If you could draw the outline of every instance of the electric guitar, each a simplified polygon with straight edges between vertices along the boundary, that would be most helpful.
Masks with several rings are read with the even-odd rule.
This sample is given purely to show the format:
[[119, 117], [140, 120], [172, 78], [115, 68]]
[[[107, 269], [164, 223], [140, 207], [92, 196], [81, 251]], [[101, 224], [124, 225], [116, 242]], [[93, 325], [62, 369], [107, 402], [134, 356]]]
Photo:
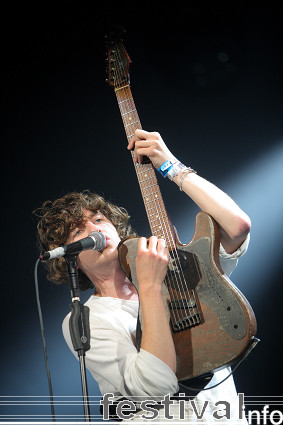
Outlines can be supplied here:
[[[164, 303], [169, 320], [177, 357], [177, 376], [179, 380], [191, 379], [220, 369], [237, 362], [247, 355], [256, 343], [256, 321], [254, 313], [246, 298], [224, 273], [219, 263], [219, 249], [220, 239], [218, 226], [212, 217], [203, 211], [196, 215], [195, 232], [191, 242], [185, 245], [180, 242], [177, 234], [168, 217], [157, 180], [154, 168], [149, 160], [145, 159], [142, 164], [134, 164], [152, 235], [165, 239], [170, 255], [168, 270], [162, 289]], [[133, 137], [135, 130], [142, 128], [131, 90], [129, 76], [130, 58], [120, 38], [109, 37], [107, 44], [107, 64], [108, 84], [114, 88], [128, 141]], [[138, 292], [138, 283], [135, 266], [138, 238], [132, 236], [121, 243], [119, 249], [119, 257], [123, 271], [132, 281]], [[142, 312], [140, 308], [139, 317], [142, 330]]]

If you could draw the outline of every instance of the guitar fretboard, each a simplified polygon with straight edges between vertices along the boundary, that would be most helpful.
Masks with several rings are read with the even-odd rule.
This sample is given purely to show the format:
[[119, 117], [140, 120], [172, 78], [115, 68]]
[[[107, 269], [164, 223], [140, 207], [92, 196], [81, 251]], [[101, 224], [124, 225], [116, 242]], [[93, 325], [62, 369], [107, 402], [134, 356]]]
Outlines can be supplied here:
[[[170, 223], [157, 180], [153, 166], [149, 160], [145, 160], [142, 164], [139, 164], [134, 161], [134, 164], [146, 211], [152, 235], [165, 239], [169, 250], [173, 249], [175, 245]], [[128, 141], [129, 142], [134, 135], [136, 129], [140, 129], [142, 128], [132, 95], [130, 85], [126, 85], [115, 89], [117, 99], [125, 130]], [[134, 159], [134, 152], [132, 152], [132, 158]]]

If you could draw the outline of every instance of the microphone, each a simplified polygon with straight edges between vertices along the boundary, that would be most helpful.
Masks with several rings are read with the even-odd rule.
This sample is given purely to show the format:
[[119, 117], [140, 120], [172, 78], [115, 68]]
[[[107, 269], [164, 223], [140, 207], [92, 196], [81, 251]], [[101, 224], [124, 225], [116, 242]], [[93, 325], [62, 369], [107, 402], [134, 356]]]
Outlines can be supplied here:
[[88, 237], [82, 239], [67, 245], [62, 246], [46, 252], [40, 255], [40, 258], [42, 261], [65, 256], [68, 255], [74, 255], [78, 254], [83, 251], [92, 249], [96, 251], [102, 251], [106, 244], [106, 239], [103, 233], [96, 231], [92, 231]]

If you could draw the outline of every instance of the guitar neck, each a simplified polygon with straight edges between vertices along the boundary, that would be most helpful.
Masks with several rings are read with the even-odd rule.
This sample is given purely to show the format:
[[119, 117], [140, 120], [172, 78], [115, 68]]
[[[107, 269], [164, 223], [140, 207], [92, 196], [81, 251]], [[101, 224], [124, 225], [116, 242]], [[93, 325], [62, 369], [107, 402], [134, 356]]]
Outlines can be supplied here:
[[[134, 160], [134, 154], [132, 151], [132, 156], [140, 188], [146, 211], [152, 235], [165, 239], [168, 249], [170, 250], [174, 248], [174, 239], [169, 218], [168, 217], [160, 190], [152, 163], [147, 159], [141, 164], [136, 163]], [[126, 85], [115, 89], [117, 99], [125, 130], [128, 141], [133, 137], [136, 129], [141, 129], [142, 127], [135, 105], [130, 86]]]

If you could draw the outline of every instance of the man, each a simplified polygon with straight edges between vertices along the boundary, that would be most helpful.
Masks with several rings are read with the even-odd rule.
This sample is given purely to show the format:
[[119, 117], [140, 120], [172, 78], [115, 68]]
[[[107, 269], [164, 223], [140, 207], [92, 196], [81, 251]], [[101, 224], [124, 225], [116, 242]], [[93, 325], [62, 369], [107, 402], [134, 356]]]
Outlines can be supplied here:
[[[98, 383], [102, 394], [111, 393], [117, 398], [126, 397], [137, 402], [146, 399], [156, 400], [163, 396], [175, 394], [178, 390], [178, 382], [176, 376], [176, 353], [166, 312], [162, 299], [162, 283], [166, 274], [169, 256], [164, 240], [152, 236], [147, 243], [145, 238], [139, 239], [136, 261], [136, 269], [139, 286], [139, 295], [131, 282], [122, 271], [117, 254], [117, 246], [122, 238], [134, 234], [128, 223], [128, 216], [125, 210], [111, 204], [96, 195], [86, 192], [81, 194], [72, 193], [50, 204], [43, 204], [42, 217], [38, 225], [39, 237], [43, 250], [49, 250], [63, 244], [68, 244], [86, 237], [93, 231], [100, 231], [106, 236], [106, 247], [100, 252], [91, 250], [80, 253], [77, 262], [82, 290], [94, 284], [95, 292], [86, 303], [90, 310], [91, 349], [86, 353], [86, 365]], [[135, 151], [135, 161], [141, 162], [143, 156], [148, 157], [156, 169], [165, 177], [167, 176], [203, 210], [212, 216], [218, 224], [220, 232], [220, 262], [226, 274], [230, 274], [237, 263], [237, 259], [247, 250], [251, 223], [249, 218], [228, 195], [201, 177], [193, 169], [183, 166], [170, 152], [159, 134], [137, 129], [127, 148]], [[185, 417], [190, 421], [196, 421], [203, 414], [202, 422], [215, 422], [219, 419], [235, 424], [247, 423], [239, 418], [233, 406], [237, 401], [237, 396], [232, 376], [225, 381], [211, 390], [200, 392], [195, 398], [198, 408], [188, 402], [185, 408]], [[59, 282], [66, 280], [64, 258], [51, 260], [48, 265], [50, 279]], [[180, 407], [177, 403], [165, 409], [159, 405], [155, 421], [171, 417], [176, 421], [180, 418]], [[136, 329], [139, 299], [143, 317], [143, 329], [140, 350], [136, 349]], [[208, 386], [214, 386], [228, 376], [229, 368], [215, 373]], [[64, 336], [71, 350], [73, 350], [68, 327], [69, 315], [64, 319], [63, 328]], [[231, 403], [231, 412], [219, 412], [219, 405], [214, 404], [221, 399]], [[132, 420], [141, 420], [147, 415], [154, 415], [140, 408]]]

